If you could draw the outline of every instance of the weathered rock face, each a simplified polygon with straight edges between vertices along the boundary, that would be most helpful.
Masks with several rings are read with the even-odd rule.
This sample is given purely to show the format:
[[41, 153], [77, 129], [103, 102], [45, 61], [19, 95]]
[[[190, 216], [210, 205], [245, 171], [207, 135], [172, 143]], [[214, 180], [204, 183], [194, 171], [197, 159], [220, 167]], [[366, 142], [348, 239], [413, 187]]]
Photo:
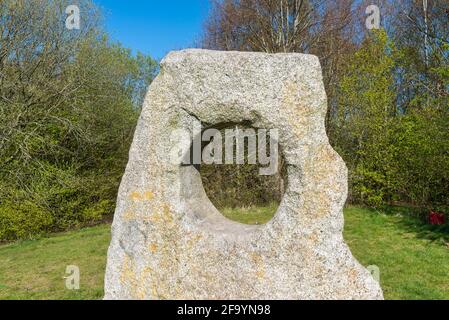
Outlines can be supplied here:
[[[120, 188], [112, 232], [112, 241], [109, 249], [105, 285], [105, 299], [382, 299], [382, 289], [366, 269], [355, 260], [342, 238], [343, 218], [342, 210], [347, 194], [347, 170], [343, 161], [329, 144], [324, 125], [327, 105], [319, 60], [312, 55], [246, 53], [197, 50], [171, 52], [163, 61], [160, 74], [153, 83], [146, 98], [131, 149], [129, 162]], [[170, 160], [172, 131], [176, 129], [189, 129], [200, 123], [211, 125], [223, 123], [249, 123], [255, 128], [279, 128], [279, 142], [286, 167], [288, 181], [283, 199], [275, 216], [268, 224], [259, 226], [244, 225], [228, 220], [214, 207], [205, 194], [199, 174], [194, 167], [177, 164]]]

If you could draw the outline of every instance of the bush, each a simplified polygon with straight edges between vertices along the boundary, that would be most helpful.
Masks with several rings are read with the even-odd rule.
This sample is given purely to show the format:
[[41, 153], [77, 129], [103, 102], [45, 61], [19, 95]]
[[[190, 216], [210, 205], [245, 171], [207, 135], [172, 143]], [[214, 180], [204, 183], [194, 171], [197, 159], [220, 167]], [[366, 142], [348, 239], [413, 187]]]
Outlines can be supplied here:
[[50, 212], [43, 209], [34, 203], [27, 201], [20, 203], [9, 203], [11, 202], [2, 203], [0, 207], [0, 239], [8, 241], [23, 239], [31, 239], [44, 233], [47, 232], [53, 223], [53, 218]]

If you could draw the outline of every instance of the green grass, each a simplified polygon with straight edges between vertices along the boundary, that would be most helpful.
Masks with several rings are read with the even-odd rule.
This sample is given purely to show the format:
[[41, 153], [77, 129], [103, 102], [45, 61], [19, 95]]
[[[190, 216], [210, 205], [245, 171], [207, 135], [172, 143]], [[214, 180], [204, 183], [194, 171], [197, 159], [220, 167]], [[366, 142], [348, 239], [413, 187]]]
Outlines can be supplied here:
[[380, 269], [381, 286], [387, 299], [449, 299], [449, 244], [447, 228], [434, 228], [430, 226], [425, 226], [419, 219], [400, 215], [393, 211], [388, 213], [365, 209], [355, 208], [347, 208], [345, 212], [345, 238], [355, 257], [364, 265], [377, 265]]
[[[106, 262], [106, 253], [110, 238], [110, 229], [107, 225], [92, 228], [88, 228], [35, 241], [28, 241], [0, 247], [0, 299], [101, 299], [103, 294], [103, 281]], [[80, 269], [80, 290], [67, 290], [65, 286], [65, 273], [67, 265], [77, 265]]]
[[[357, 208], [347, 208], [345, 212], [346, 221], [345, 228], [345, 238], [353, 253], [364, 266], [376, 265], [380, 268], [382, 285], [386, 299], [449, 299], [449, 261], [448, 232], [447, 227], [435, 228], [423, 225], [417, 218], [399, 215], [397, 210], [389, 210], [382, 212]], [[106, 253], [110, 238], [108, 225], [56, 235], [50, 238], [33, 241], [28, 241], [0, 247], [0, 299], [101, 299], [103, 292], [103, 280], [106, 261]], [[265, 223], [275, 210], [275, 205], [265, 208], [223, 210], [224, 214], [233, 219], [248, 223]], [[78, 292], [65, 289], [65, 270], [67, 265], [77, 265], [80, 269], [81, 288]]]
[[243, 208], [225, 208], [220, 210], [224, 216], [231, 220], [247, 224], [258, 225], [264, 224], [271, 220], [279, 204], [273, 203], [268, 206], [264, 207], [259, 207], [255, 206]]

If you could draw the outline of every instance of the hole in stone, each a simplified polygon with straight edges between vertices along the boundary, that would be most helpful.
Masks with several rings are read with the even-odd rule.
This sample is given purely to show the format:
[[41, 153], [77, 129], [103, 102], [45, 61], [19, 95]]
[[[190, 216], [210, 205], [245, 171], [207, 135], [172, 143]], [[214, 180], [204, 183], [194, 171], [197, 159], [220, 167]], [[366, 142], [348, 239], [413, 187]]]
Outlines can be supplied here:
[[[281, 150], [276, 140], [269, 139], [275, 135], [268, 129], [256, 129], [245, 123], [235, 124], [225, 123], [203, 129], [201, 137], [206, 141], [201, 144], [202, 155], [210, 154], [209, 163], [212, 159], [216, 160], [215, 155], [216, 149], [215, 138], [221, 138], [222, 164], [207, 163], [203, 157], [200, 167], [198, 167], [205, 192], [212, 203], [226, 218], [240, 223], [256, 225], [264, 224], [270, 221], [276, 212], [282, 198], [286, 185], [283, 159]], [[219, 132], [218, 136], [212, 136], [214, 132]], [[229, 151], [232, 143], [232, 156]], [[273, 148], [277, 148], [277, 152], [273, 152]], [[265, 151], [265, 159], [261, 158]], [[272, 162], [277, 160], [277, 166]], [[242, 161], [242, 147], [243, 151], [243, 164]], [[256, 147], [254, 151], [254, 139]]]

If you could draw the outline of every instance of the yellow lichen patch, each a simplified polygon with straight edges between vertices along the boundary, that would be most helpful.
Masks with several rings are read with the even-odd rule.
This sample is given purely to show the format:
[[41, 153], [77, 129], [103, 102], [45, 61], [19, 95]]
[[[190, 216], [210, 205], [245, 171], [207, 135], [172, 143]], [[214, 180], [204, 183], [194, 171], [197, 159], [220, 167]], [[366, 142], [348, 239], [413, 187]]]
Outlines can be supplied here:
[[141, 287], [143, 286], [139, 287], [135, 294], [134, 293], [134, 297], [138, 300], [144, 300], [146, 296], [146, 291], [145, 287]]
[[308, 176], [308, 180], [313, 181], [317, 181], [318, 183], [312, 184], [306, 188], [304, 198], [307, 200], [303, 207], [308, 209], [303, 211], [314, 217], [321, 217], [327, 215], [331, 211], [332, 195], [328, 193], [332, 191], [336, 194], [340, 194], [344, 192], [344, 185], [335, 179], [340, 164], [338, 154], [328, 145], [323, 144], [317, 148], [304, 164], [303, 172]]
[[317, 244], [315, 243], [317, 242], [319, 238], [319, 234], [316, 232], [311, 233], [308, 237], [308, 238], [313, 244]]
[[126, 257], [121, 270], [120, 279], [121, 283], [124, 284], [128, 283], [132, 285], [136, 285], [136, 277], [133, 269], [134, 269], [131, 261], [129, 257]]
[[166, 204], [162, 204], [164, 205], [154, 205], [152, 210], [154, 213], [144, 218], [143, 219], [151, 222], [155, 224], [157, 224], [172, 225], [174, 221], [174, 217], [169, 206]]
[[154, 194], [150, 191], [148, 191], [144, 193], [144, 199], [147, 200], [152, 200], [154, 198]]
[[132, 211], [128, 211], [123, 214], [123, 219], [126, 221], [136, 220], [136, 216], [135, 213], [131, 212]]
[[132, 200], [137, 202], [142, 201], [148, 201], [153, 200], [155, 196], [153, 192], [149, 191], [146, 191], [142, 193], [137, 191], [133, 191], [135, 192], [130, 193], [129, 198]]
[[154, 298], [158, 298], [159, 296], [157, 288], [155, 283], [153, 283], [152, 290], [152, 294]]
[[143, 198], [140, 192], [134, 191], [136, 192], [132, 192], [129, 197], [130, 197], [131, 200], [135, 201], [139, 201], [143, 200]]
[[259, 269], [256, 273], [256, 276], [260, 279], [265, 277], [265, 272], [262, 268], [260, 271]]
[[189, 248], [190, 249], [204, 237], [200, 234], [196, 234], [198, 235], [195, 235], [188, 240], [187, 244]]
[[126, 257], [123, 264], [120, 276], [120, 281], [122, 285], [127, 287], [132, 298], [142, 300], [146, 298], [147, 294], [147, 289], [144, 284], [152, 271], [151, 267], [147, 267], [141, 272], [136, 272], [135, 269], [134, 264], [130, 258]]
[[252, 253], [251, 256], [251, 258], [253, 262], [255, 265], [256, 273], [255, 273], [257, 278], [263, 278], [265, 275], [265, 269], [263, 264], [263, 260], [260, 254], [258, 253]]
[[314, 190], [310, 190], [304, 193], [305, 197], [308, 197], [301, 211], [302, 214], [304, 214], [310, 218], [313, 219], [321, 218], [329, 214], [331, 209], [331, 200], [327, 194], [320, 190], [316, 189]]
[[284, 87], [283, 96], [283, 103], [285, 106], [284, 114], [286, 115], [286, 119], [296, 135], [300, 138], [304, 136], [308, 135], [311, 128], [311, 120], [314, 115], [316, 111], [308, 105], [306, 105], [302, 102], [304, 101], [303, 93], [308, 91], [300, 86], [302, 85], [290, 81], [285, 83]]
[[149, 246], [149, 250], [151, 253], [155, 253], [157, 251], [158, 247], [156, 243], [151, 243]]
[[173, 222], [173, 215], [170, 209], [169, 205], [165, 204], [164, 203], [163, 210], [163, 214], [164, 222], [171, 223]]
[[154, 271], [149, 267], [146, 267], [140, 274], [138, 278], [140, 283], [141, 283], [138, 290], [137, 291], [135, 295], [137, 299], [144, 300], [147, 296], [147, 288], [144, 284], [143, 286], [142, 283], [145, 283], [148, 277], [152, 275], [150, 274]]
[[359, 274], [358, 270], [354, 269], [356, 268], [351, 268], [349, 271], [348, 276], [349, 274], [349, 278], [348, 280], [352, 283], [356, 283], [358, 279], [358, 274]]
[[255, 252], [251, 254], [251, 258], [253, 262], [253, 263], [258, 264], [260, 264], [262, 262], [262, 258], [260, 254], [259, 253], [255, 253]]
[[161, 216], [159, 213], [153, 213], [155, 214], [151, 214], [148, 218], [149, 221], [153, 223], [158, 223], [162, 221]]

